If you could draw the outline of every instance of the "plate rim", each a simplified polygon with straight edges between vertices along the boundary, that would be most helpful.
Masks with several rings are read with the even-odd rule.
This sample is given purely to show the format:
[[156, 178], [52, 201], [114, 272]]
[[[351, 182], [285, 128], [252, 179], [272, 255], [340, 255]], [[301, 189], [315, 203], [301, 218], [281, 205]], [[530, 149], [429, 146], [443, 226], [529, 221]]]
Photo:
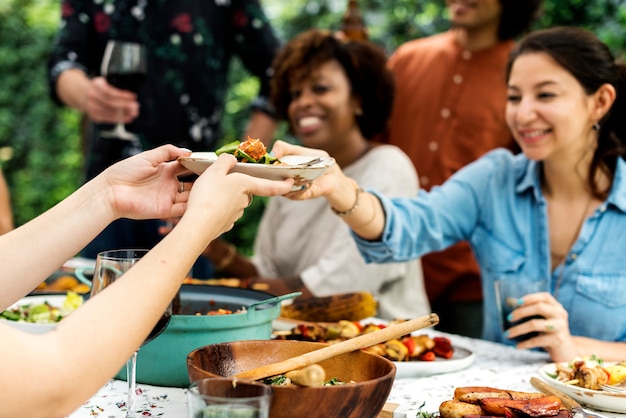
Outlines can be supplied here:
[[[451, 344], [455, 351], [465, 351], [466, 353], [463, 357], [455, 359], [438, 359], [430, 362], [426, 361], [410, 361], [392, 362], [396, 365], [398, 377], [402, 378], [419, 377], [424, 377], [439, 374], [449, 373], [466, 369], [474, 363], [475, 353], [468, 348], [454, 344]], [[411, 369], [417, 369], [421, 368], [427, 370], [412, 370]], [[451, 369], [446, 366], [452, 366]]]
[[[301, 169], [305, 170], [312, 169], [324, 169], [329, 167], [335, 163], [334, 157], [303, 156], [305, 155], [292, 155], [295, 157], [306, 159], [322, 158], [319, 163], [309, 166], [302, 167], [298, 164], [284, 164], [280, 165], [247, 163], [237, 162], [235, 166], [242, 167], [242, 166], [249, 167], [255, 167], [272, 170], [287, 169], [291, 170], [294, 169]], [[217, 160], [217, 153], [210, 151], [205, 152], [194, 152], [190, 155], [185, 157], [178, 157], [179, 161], [192, 162], [205, 162], [211, 164]], [[206, 154], [207, 157], [194, 156], [194, 154]]]
[[61, 307], [64, 301], [67, 297], [66, 293], [62, 295], [56, 294], [51, 294], [47, 295], [32, 295], [26, 296], [20, 299], [16, 302], [12, 304], [5, 309], [10, 309], [16, 306], [29, 304], [30, 303], [42, 303], [48, 301], [52, 305], [56, 307]]

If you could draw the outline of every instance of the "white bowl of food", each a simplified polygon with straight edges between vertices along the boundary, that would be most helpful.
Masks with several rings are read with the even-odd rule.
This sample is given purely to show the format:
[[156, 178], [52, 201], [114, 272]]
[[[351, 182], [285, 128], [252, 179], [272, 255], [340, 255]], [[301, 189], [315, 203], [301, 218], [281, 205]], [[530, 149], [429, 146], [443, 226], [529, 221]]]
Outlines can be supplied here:
[[51, 330], [64, 318], [81, 305], [83, 300], [81, 295], [69, 291], [67, 295], [42, 295], [25, 297], [3, 311], [0, 312], [0, 320], [25, 332], [40, 334]]

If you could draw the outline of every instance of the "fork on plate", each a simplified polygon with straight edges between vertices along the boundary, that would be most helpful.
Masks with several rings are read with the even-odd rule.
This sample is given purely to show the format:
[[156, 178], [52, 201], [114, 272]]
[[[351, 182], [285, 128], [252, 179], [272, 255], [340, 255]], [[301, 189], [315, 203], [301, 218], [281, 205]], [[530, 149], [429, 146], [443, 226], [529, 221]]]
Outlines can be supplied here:
[[614, 386], [603, 384], [601, 384], [600, 387], [602, 390], [607, 392], [621, 394], [626, 394], [626, 389], [624, 388]]

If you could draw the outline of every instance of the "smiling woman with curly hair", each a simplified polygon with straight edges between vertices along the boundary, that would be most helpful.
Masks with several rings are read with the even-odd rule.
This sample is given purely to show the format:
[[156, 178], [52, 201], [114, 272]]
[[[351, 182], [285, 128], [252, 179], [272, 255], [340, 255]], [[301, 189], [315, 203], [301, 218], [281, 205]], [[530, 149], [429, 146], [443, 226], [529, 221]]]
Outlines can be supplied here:
[[[381, 48], [370, 42], [340, 40], [328, 31], [310, 30], [299, 35], [285, 45], [274, 60], [271, 98], [279, 117], [287, 121], [293, 133], [303, 145], [326, 150], [342, 169], [350, 173], [364, 187], [382, 189], [393, 196], [414, 196], [418, 189], [417, 176], [410, 160], [398, 147], [376, 143], [372, 139], [385, 131], [393, 102], [394, 88], [393, 77], [386, 67], [386, 57]], [[271, 199], [260, 223], [252, 261], [236, 256], [224, 270], [228, 276], [257, 277], [253, 280], [268, 284], [272, 293], [279, 294], [298, 289], [306, 295], [325, 296], [330, 294], [359, 291], [370, 291], [378, 300], [378, 316], [389, 319], [416, 317], [430, 312], [423, 286], [420, 260], [384, 265], [366, 264], [359, 254], [346, 225], [341, 222], [342, 212], [333, 212], [326, 201], [295, 202], [285, 199]], [[217, 255], [229, 255], [218, 241], [211, 245]]]

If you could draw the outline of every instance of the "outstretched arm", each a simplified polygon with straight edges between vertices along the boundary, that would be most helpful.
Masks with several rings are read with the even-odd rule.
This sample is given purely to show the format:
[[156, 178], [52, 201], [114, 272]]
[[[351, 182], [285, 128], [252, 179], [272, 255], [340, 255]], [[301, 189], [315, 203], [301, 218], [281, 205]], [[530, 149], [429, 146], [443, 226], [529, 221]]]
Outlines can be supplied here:
[[[28, 250], [29, 256], [11, 260], [14, 274], [35, 266], [40, 258], [49, 259], [54, 254], [61, 260], [65, 259], [66, 247], [76, 247], [109, 221], [121, 216], [183, 216], [176, 227], [121, 279], [117, 281], [62, 321], [53, 332], [37, 335], [25, 333], [0, 323], [0, 340], [10, 342], [11, 346], [0, 359], [3, 379], [0, 395], [0, 417], [66, 416], [78, 407], [114, 375], [143, 341], [177, 291], [194, 261], [211, 240], [230, 229], [248, 204], [250, 194], [269, 196], [287, 193], [294, 181], [288, 180], [277, 182], [255, 178], [236, 173], [227, 174], [237, 161], [231, 155], [224, 155], [194, 182], [191, 192], [179, 192], [179, 183], [175, 176], [183, 170], [178, 163], [167, 161], [186, 152], [170, 145], [137, 155], [113, 166], [58, 206], [40, 217], [24, 231], [20, 231], [9, 240], [2, 240], [2, 254], [12, 248], [13, 255]], [[6, 276], [4, 280], [21, 281], [20, 275]], [[20, 241], [21, 247], [10, 247], [10, 241]]]
[[[352, 179], [346, 176], [338, 165], [334, 164], [329, 170], [301, 191], [290, 193], [287, 197], [296, 200], [304, 200], [319, 197], [325, 197], [331, 206], [355, 233], [366, 240], [377, 240], [381, 237], [385, 224], [385, 214], [382, 206], [375, 196], [360, 189], [358, 184]], [[308, 155], [329, 156], [323, 151], [310, 149], [290, 144], [283, 141], [277, 141], [273, 148], [274, 155], [279, 158], [284, 155], [292, 154], [299, 155]]]
[[66, 261], [75, 255], [112, 221], [119, 218], [146, 219], [183, 215], [188, 193], [178, 193], [179, 183], [176, 176], [186, 171], [175, 159], [179, 156], [188, 155], [190, 151], [168, 145], [137, 155], [112, 166], [48, 211], [19, 228], [0, 237], [0, 263], [3, 267], [0, 282], [0, 307], [5, 308], [30, 291]]

